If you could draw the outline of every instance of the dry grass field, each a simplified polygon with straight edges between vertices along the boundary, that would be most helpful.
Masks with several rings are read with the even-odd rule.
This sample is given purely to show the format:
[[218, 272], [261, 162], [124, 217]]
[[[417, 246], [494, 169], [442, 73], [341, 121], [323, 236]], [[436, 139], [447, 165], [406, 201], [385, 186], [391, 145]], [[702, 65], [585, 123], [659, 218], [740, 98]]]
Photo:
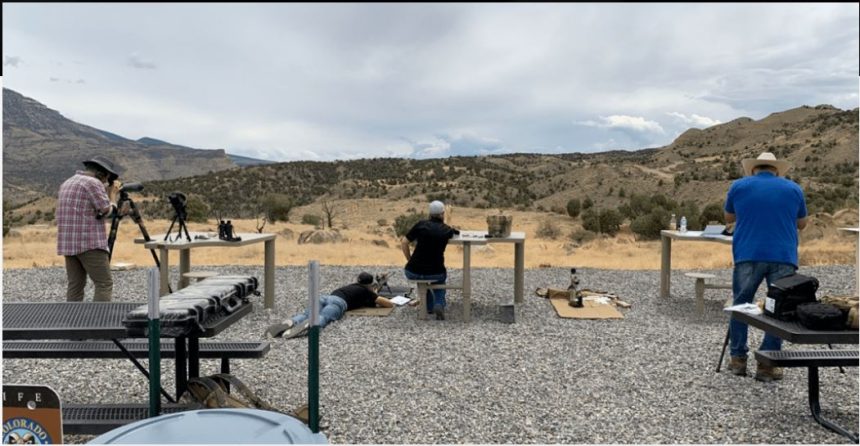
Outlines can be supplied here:
[[[313, 259], [328, 265], [372, 265], [400, 267], [405, 263], [392, 227], [395, 218], [411, 208], [424, 211], [425, 203], [366, 199], [335, 202], [334, 226], [345, 238], [344, 242], [321, 244], [297, 244], [300, 232], [315, 229], [310, 225], [298, 224], [304, 214], [323, 215], [318, 204], [293, 209], [290, 223], [267, 224], [262, 232], [278, 234], [276, 245], [276, 264], [281, 265], [303, 265]], [[526, 232], [526, 251], [525, 260], [527, 268], [575, 266], [579, 267], [609, 269], [655, 270], [660, 268], [660, 241], [637, 242], [626, 227], [615, 238], [598, 238], [580, 245], [571, 240], [570, 233], [581, 228], [580, 223], [566, 216], [548, 213], [508, 211], [513, 217], [513, 231]], [[840, 233], [835, 227], [857, 226], [857, 210], [850, 210], [834, 216], [812, 217], [812, 223], [805, 233], [815, 233], [815, 239], [802, 241], [800, 249], [801, 265], [851, 264], [855, 262], [857, 235]], [[56, 228], [52, 226], [35, 225], [17, 228], [3, 240], [3, 268], [25, 268], [63, 265], [62, 257], [56, 255]], [[675, 242], [672, 254], [673, 267], [683, 269], [714, 269], [731, 267], [731, 248], [727, 245], [712, 243], [691, 243]], [[192, 265], [263, 264], [263, 244], [232, 249], [204, 248], [195, 250], [192, 255]], [[129, 217], [121, 221], [113, 262], [126, 262], [141, 266], [154, 265], [150, 253], [133, 240], [142, 236], [139, 228]], [[513, 266], [513, 247], [506, 244], [494, 244], [489, 246], [473, 248], [472, 265], [478, 267], [498, 267], [509, 268]], [[486, 216], [499, 211], [483, 209], [454, 208], [450, 211], [449, 224], [461, 229], [486, 230]], [[554, 239], [536, 237], [538, 226], [548, 218], [559, 228], [559, 236]], [[147, 220], [144, 215], [144, 223], [151, 236], [164, 234], [170, 222], [166, 220]], [[461, 247], [450, 246], [446, 259], [449, 266], [456, 269], [462, 266]], [[188, 223], [190, 232], [217, 232], [217, 222], [211, 219], [207, 224]], [[238, 220], [233, 222], [237, 232], [256, 232], [256, 220]]]

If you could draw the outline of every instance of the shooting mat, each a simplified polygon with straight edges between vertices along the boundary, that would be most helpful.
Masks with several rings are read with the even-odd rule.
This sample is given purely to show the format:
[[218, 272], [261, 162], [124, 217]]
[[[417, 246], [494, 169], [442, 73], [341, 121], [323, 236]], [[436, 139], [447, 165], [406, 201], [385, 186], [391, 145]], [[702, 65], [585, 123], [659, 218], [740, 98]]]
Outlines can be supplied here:
[[602, 304], [594, 301], [584, 300], [582, 308], [575, 308], [570, 306], [568, 299], [562, 298], [554, 298], [549, 300], [559, 317], [563, 318], [586, 319], [622, 319], [625, 317], [611, 304]]
[[394, 307], [387, 308], [383, 307], [377, 307], [373, 308], [367, 307], [366, 307], [353, 310], [347, 311], [345, 315], [354, 316], [374, 316], [383, 317], [388, 316], [394, 311]]

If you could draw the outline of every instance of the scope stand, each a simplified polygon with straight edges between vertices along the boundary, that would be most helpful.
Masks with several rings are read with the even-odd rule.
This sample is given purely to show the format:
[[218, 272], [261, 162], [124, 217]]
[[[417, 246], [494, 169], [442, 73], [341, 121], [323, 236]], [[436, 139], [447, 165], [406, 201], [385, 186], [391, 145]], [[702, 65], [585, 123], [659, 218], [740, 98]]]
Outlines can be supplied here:
[[178, 222], [179, 224], [177, 229], [177, 233], [176, 237], [173, 241], [179, 240], [184, 232], [187, 241], [190, 243], [192, 240], [189, 234], [186, 223], [184, 217], [176, 213], [168, 229], [164, 239], [166, 241], [170, 241], [170, 235], [174, 225]]
[[[117, 209], [113, 212], [111, 227], [108, 240], [109, 256], [109, 261], [111, 259], [119, 224], [123, 217], [119, 215], [119, 211], [125, 202], [129, 202], [130, 210], [129, 215], [138, 226], [142, 234], [145, 241], [148, 242], [152, 240], [143, 222], [143, 219], [135, 203], [129, 198], [125, 192], [121, 192], [120, 200], [118, 200]], [[157, 254], [154, 249], [149, 249], [157, 267], [160, 269], [160, 262]], [[168, 290], [171, 294], [173, 292], [168, 283]]]

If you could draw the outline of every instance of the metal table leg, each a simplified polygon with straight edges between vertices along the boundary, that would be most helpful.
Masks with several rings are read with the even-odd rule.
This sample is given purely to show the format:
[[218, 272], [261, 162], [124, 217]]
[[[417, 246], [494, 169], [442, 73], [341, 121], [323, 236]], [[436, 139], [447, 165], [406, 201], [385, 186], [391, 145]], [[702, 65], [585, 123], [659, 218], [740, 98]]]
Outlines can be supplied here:
[[849, 438], [853, 443], [860, 443], [858, 439], [858, 434], [850, 432], [828, 420], [822, 417], [820, 412], [819, 393], [819, 380], [818, 367], [808, 367], [808, 382], [809, 404], [813, 417], [818, 423], [834, 432]]

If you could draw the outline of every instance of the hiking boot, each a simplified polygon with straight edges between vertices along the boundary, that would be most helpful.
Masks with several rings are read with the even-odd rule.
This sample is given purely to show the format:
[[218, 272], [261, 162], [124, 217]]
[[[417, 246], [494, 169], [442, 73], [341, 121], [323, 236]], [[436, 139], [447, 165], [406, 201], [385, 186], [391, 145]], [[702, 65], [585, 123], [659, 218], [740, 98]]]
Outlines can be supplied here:
[[272, 338], [281, 337], [285, 331], [293, 327], [294, 323], [290, 318], [282, 323], [276, 324], [269, 326], [266, 330], [266, 336]]
[[758, 362], [755, 377], [755, 379], [762, 382], [768, 382], [777, 381], [783, 379], [783, 372], [782, 368], [764, 365]]
[[283, 338], [288, 339], [303, 336], [307, 334], [309, 329], [309, 320], [306, 320], [296, 325], [295, 325], [283, 333]]
[[746, 376], [747, 361], [746, 357], [731, 356], [727, 369], [733, 374], [739, 376]]
[[438, 306], [434, 306], [433, 312], [435, 315], [437, 320], [445, 320], [445, 307], [440, 305], [436, 305]]

